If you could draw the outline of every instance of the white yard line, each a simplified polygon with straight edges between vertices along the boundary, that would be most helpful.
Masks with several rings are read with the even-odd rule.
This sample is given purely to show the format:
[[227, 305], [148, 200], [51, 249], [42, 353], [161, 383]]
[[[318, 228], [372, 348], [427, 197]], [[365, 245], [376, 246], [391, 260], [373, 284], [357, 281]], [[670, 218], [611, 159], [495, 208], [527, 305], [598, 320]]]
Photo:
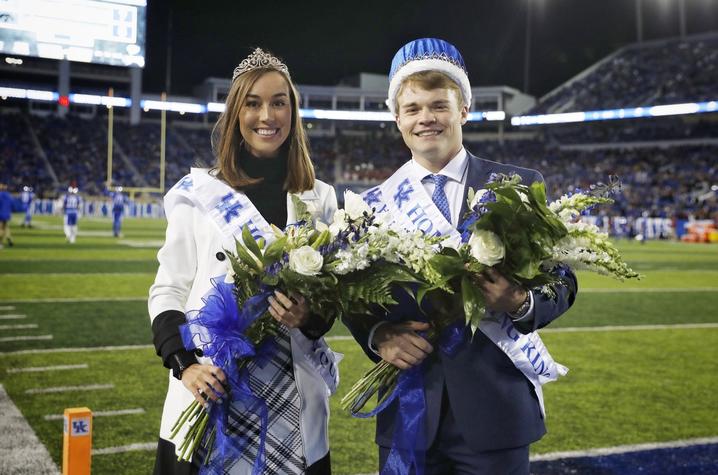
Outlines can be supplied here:
[[67, 348], [60, 348], [40, 349], [22, 350], [7, 352], [0, 352], [0, 355], [21, 354], [31, 354], [54, 353], [81, 352], [106, 351], [142, 350], [149, 349], [153, 349], [154, 345], [122, 345], [118, 346], [87, 347]]
[[[92, 412], [92, 417], [111, 417], [116, 416], [129, 415], [144, 414], [145, 410], [142, 408], [136, 408], [132, 409], [128, 409], [108, 411], [100, 411]], [[51, 414], [43, 416], [43, 419], [47, 421], [56, 420], [62, 420], [65, 416], [62, 414]]]
[[38, 328], [38, 324], [18, 324], [14, 325], [0, 325], [0, 330], [9, 330], [28, 329], [36, 329]]
[[114, 389], [114, 384], [92, 384], [94, 385], [70, 386], [53, 387], [41, 388], [37, 388], [25, 390], [25, 394], [37, 394], [60, 393], [64, 392], [85, 391], [103, 390], [110, 389]]
[[579, 332], [602, 332], [625, 331], [642, 331], [674, 329], [689, 329], [712, 328], [718, 328], [718, 323], [697, 323], [693, 324], [663, 324], [641, 325], [632, 325], [620, 326], [622, 325], [608, 326], [580, 327], [550, 328], [545, 328], [538, 331], [541, 333], [556, 333]]
[[35, 336], [26, 336], [4, 337], [0, 337], [0, 342], [26, 341], [45, 340], [52, 340], [54, 335], [37, 335]]
[[0, 320], [7, 320], [22, 319], [26, 318], [26, 315], [22, 314], [9, 314], [5, 315], [0, 315]]
[[135, 451], [152, 451], [156, 450], [157, 446], [157, 442], [150, 442], [146, 443], [137, 443], [121, 446], [111, 447], [92, 450], [92, 456], [99, 455], [115, 454]]
[[626, 453], [659, 449], [665, 449], [685, 447], [700, 445], [714, 444], [718, 443], [718, 437], [712, 437], [708, 438], [702, 438], [679, 440], [666, 442], [641, 444], [589, 449], [581, 451], [576, 451], [556, 452], [531, 456], [531, 461], [548, 461], [568, 458], [587, 457], [594, 457]]
[[325, 337], [326, 342], [327, 341], [341, 341], [351, 340], [355, 339], [351, 336], [341, 335], [337, 335], [339, 336], [331, 336]]
[[[148, 296], [125, 297], [102, 297], [80, 298], [48, 298], [18, 299], [7, 300], [5, 301], [21, 303], [73, 303], [80, 302], [78, 303], [91, 302], [113, 302], [136, 301], [147, 301]], [[68, 275], [67, 273], [62, 275]]]
[[8, 311], [15, 310], [15, 307], [13, 306], [0, 306], [0, 311]]
[[65, 370], [84, 369], [88, 369], [88, 364], [76, 364], [74, 365], [61, 365], [41, 367], [10, 368], [7, 369], [7, 372], [12, 374], [16, 373], [33, 372], [41, 372], [58, 371]]
[[7, 394], [4, 388], [0, 383], [0, 426], [2, 430], [0, 434], [0, 474], [20, 474], [59, 475], [59, 470], [52, 460], [46, 448], [39, 440], [31, 427]]
[[55, 277], [59, 277], [100, 276], [114, 276], [118, 275], [135, 276], [155, 275], [155, 272], [52, 272], [54, 273], [42, 272], [33, 273], [25, 272], [20, 273], [15, 273], [12, 275], [16, 277], [25, 276], [34, 276]]
[[582, 293], [665, 293], [681, 293], [704, 292], [718, 292], [718, 287], [688, 287], [686, 288], [582, 288], [584, 289], [579, 288], [579, 295]]

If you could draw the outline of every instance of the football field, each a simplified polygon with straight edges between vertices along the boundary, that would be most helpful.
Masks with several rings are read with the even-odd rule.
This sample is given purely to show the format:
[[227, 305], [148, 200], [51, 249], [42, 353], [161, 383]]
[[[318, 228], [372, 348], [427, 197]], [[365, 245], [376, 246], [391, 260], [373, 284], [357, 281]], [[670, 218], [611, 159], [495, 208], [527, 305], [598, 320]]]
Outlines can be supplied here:
[[[34, 431], [56, 464], [61, 467], [63, 422], [60, 416], [65, 408], [88, 406], [94, 413], [93, 474], [150, 474], [168, 375], [152, 348], [146, 297], [157, 267], [156, 254], [164, 238], [164, 220], [125, 219], [122, 238], [112, 238], [112, 221], [82, 218], [76, 245], [65, 243], [60, 217], [35, 217], [33, 229], [20, 229], [18, 214], [13, 223], [14, 247], [0, 250], [0, 385]], [[545, 387], [548, 434], [532, 448], [532, 455], [718, 437], [718, 383], [718, 245], [686, 244], [667, 242], [618, 242], [621, 252], [632, 267], [646, 276], [642, 281], [622, 283], [593, 275], [579, 274], [579, 295], [573, 308], [540, 334], [556, 360], [571, 369], [566, 377]], [[339, 409], [339, 399], [371, 364], [339, 323], [330, 332], [332, 349], [345, 355], [341, 368], [342, 385], [331, 401], [330, 443], [334, 474], [375, 473], [377, 466], [372, 420], [352, 419]], [[0, 448], [16, 435], [2, 427]]]

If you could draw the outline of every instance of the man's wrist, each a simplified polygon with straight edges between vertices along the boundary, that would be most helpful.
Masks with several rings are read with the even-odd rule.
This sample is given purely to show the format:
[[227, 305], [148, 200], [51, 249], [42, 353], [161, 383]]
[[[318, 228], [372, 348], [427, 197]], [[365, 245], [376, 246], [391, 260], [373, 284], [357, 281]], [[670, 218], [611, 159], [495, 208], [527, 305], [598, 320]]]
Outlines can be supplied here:
[[517, 320], [521, 319], [527, 315], [533, 306], [533, 302], [532, 295], [530, 290], [524, 290], [526, 294], [521, 304], [513, 311], [508, 313], [512, 320]]

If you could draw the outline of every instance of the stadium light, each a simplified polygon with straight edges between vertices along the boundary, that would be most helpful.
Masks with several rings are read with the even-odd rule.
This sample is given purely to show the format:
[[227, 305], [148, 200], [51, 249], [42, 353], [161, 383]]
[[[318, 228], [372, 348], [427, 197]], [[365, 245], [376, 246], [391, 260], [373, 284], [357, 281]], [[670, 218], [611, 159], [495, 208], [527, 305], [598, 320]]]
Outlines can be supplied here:
[[207, 107], [201, 104], [167, 101], [143, 100], [140, 103], [141, 107], [146, 111], [153, 110], [196, 113], [204, 113], [207, 111]]
[[630, 118], [657, 117], [675, 115], [687, 115], [700, 113], [715, 112], [718, 107], [718, 101], [674, 104], [629, 108], [550, 114], [530, 115], [513, 117], [510, 123], [514, 126], [537, 125], [595, 121], [604, 120], [612, 120]]
[[131, 99], [122, 97], [115, 97], [84, 94], [69, 94], [70, 102], [79, 104], [100, 105], [104, 105], [110, 107], [131, 107]]

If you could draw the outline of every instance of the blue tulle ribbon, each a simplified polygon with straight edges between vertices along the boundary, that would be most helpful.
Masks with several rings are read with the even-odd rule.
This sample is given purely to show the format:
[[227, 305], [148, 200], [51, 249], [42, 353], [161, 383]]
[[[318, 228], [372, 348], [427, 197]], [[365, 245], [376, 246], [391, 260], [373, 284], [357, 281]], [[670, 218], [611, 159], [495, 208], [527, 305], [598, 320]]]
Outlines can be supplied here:
[[[424, 389], [424, 363], [409, 369], [401, 371], [398, 377], [396, 386], [391, 394], [373, 410], [366, 413], [352, 412], [352, 416], [359, 418], [367, 418], [375, 416], [388, 407], [394, 400], [398, 400], [397, 418], [395, 422], [390, 451], [380, 475], [420, 475], [424, 474], [426, 443], [425, 425], [426, 417], [426, 405]], [[441, 351], [448, 356], [453, 356], [464, 341], [465, 325], [458, 321], [446, 327], [440, 336], [438, 346]]]
[[257, 349], [245, 334], [248, 327], [268, 310], [268, 298], [272, 292], [271, 288], [263, 287], [258, 294], [248, 299], [240, 309], [237, 304], [233, 284], [225, 283], [224, 276], [211, 279], [212, 289], [202, 298], [204, 305], [201, 310], [188, 312], [188, 319], [191, 323], [181, 326], [180, 331], [186, 348], [190, 350], [198, 349], [224, 371], [229, 389], [229, 397], [221, 404], [211, 404], [208, 425], [216, 428], [215, 442], [207, 464], [201, 467], [200, 474], [224, 474], [224, 468], [241, 457], [251, 439], [244, 435], [229, 435], [228, 430], [229, 404], [236, 403], [242, 406], [247, 413], [258, 415], [260, 422], [260, 435], [259, 446], [252, 473], [258, 475], [262, 473], [265, 467], [264, 451], [268, 418], [268, 409], [264, 400], [255, 395], [249, 386], [249, 374], [246, 367], [239, 368], [238, 361], [250, 358], [261, 361], [270, 358], [273, 342], [269, 339]]

